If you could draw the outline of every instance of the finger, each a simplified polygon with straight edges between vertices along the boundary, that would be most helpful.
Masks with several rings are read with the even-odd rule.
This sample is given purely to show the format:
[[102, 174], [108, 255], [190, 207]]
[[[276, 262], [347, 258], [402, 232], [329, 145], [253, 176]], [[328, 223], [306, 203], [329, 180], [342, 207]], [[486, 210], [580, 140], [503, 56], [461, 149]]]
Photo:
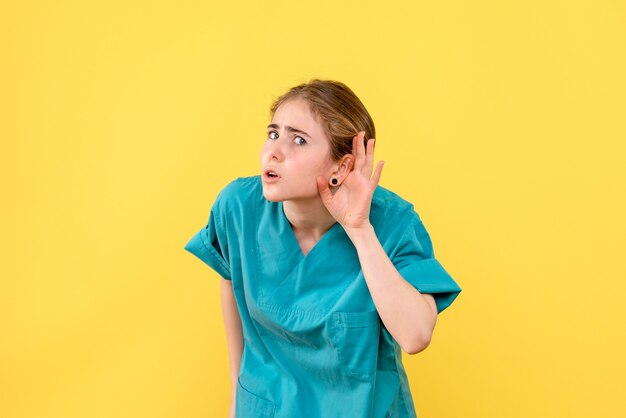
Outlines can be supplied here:
[[355, 164], [354, 169], [361, 173], [362, 173], [365, 166], [365, 146], [363, 143], [363, 138], [365, 135], [365, 131], [360, 131], [356, 136], [356, 154], [353, 156], [356, 160]]
[[360, 174], [362, 165], [361, 160], [359, 157], [359, 135], [355, 135], [352, 139], [352, 154], [354, 157], [354, 171]]
[[374, 144], [375, 140], [371, 137], [367, 142], [367, 150], [365, 156], [365, 170], [364, 174], [367, 176], [371, 176], [374, 160]]
[[332, 201], [333, 195], [331, 191], [326, 178], [322, 176], [318, 176], [316, 179], [317, 184], [319, 193], [321, 197], [321, 199], [325, 206], [331, 201]]
[[360, 131], [358, 135], [359, 155], [361, 159], [363, 165], [365, 165], [366, 157], [366, 150], [364, 138], [365, 137], [365, 133], [364, 131]]
[[379, 182], [384, 164], [384, 161], [381, 160], [378, 164], [375, 171], [372, 179], [370, 184], [372, 185], [372, 189], [375, 189]]

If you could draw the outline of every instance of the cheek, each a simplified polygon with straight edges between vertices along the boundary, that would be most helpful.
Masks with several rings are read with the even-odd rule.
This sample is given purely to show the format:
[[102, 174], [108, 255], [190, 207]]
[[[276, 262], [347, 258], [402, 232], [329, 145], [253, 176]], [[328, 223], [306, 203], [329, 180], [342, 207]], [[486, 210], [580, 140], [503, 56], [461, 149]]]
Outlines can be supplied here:
[[334, 165], [334, 162], [327, 158], [325, 158], [320, 162], [318, 166], [318, 171], [323, 174], [326, 175], [330, 173], [333, 169]]
[[297, 158], [297, 163], [294, 159], [293, 161], [306, 172], [312, 174], [320, 174], [325, 173], [330, 165], [331, 165], [323, 155], [315, 155], [310, 154], [306, 155], [302, 155]]
[[300, 160], [298, 166], [301, 167], [303, 171], [311, 175], [318, 175], [323, 173], [325, 169], [325, 162], [317, 158], [312, 157], [308, 157]]

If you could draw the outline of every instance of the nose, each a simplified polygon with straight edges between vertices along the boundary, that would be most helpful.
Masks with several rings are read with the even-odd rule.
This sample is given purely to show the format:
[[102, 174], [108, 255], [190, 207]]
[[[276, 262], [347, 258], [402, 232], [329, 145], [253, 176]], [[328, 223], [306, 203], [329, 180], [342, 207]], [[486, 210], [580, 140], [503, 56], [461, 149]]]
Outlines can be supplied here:
[[266, 143], [266, 147], [265, 151], [267, 159], [273, 161], [281, 161], [285, 158], [284, 140], [280, 137], [273, 141], [269, 141]]

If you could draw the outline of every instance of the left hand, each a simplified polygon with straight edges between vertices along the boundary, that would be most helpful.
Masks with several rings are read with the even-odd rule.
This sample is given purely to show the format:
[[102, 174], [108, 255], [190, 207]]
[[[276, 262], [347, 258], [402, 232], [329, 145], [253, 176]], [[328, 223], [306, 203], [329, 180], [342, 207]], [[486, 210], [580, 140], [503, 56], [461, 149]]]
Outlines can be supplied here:
[[352, 153], [355, 159], [353, 168], [338, 188], [335, 193], [331, 192], [327, 179], [323, 175], [317, 178], [318, 189], [323, 203], [329, 212], [342, 226], [345, 230], [362, 228], [369, 225], [369, 214], [373, 193], [380, 179], [384, 161], [379, 162], [373, 175], [372, 173], [374, 158], [374, 139], [369, 139], [367, 143], [367, 153], [365, 149], [364, 140], [365, 132], [361, 131], [353, 138]]

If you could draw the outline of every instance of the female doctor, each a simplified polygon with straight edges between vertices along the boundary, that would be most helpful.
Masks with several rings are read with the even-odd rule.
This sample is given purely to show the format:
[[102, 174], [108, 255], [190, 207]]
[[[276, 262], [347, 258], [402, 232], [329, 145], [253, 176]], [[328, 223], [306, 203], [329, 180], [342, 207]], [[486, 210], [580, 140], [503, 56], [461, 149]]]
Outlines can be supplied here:
[[217, 196], [206, 224], [184, 247], [221, 275], [221, 296], [232, 382], [231, 417], [348, 417], [353, 418], [416, 417], [415, 410], [401, 356], [401, 350], [413, 355], [425, 349], [431, 340], [438, 313], [450, 305], [461, 289], [435, 258], [431, 239], [413, 205], [394, 193], [378, 185], [384, 162], [374, 165], [374, 123], [360, 99], [345, 85], [337, 81], [314, 80], [289, 89], [271, 106], [271, 119], [261, 151], [261, 174], [232, 180]]

